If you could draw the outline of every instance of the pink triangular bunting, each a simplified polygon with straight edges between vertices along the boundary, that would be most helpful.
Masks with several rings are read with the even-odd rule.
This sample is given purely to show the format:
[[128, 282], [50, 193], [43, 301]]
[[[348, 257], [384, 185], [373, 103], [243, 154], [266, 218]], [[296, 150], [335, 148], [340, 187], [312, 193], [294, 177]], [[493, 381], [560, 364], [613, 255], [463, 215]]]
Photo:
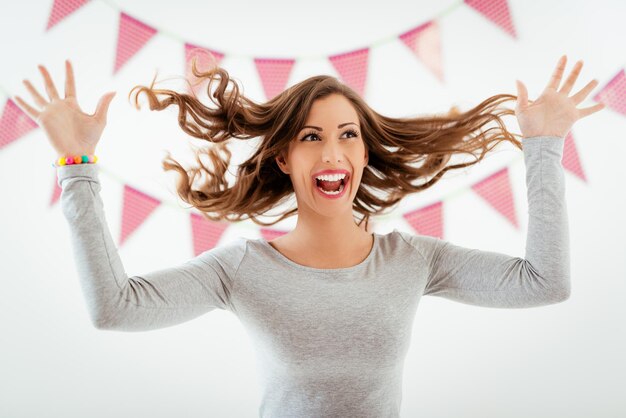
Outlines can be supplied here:
[[439, 24], [433, 20], [423, 24], [399, 36], [400, 40], [414, 53], [435, 76], [442, 82], [444, 81], [442, 57], [441, 38]]
[[115, 63], [113, 74], [117, 73], [119, 69], [143, 47], [157, 32], [157, 30], [122, 12], [120, 14]]
[[620, 114], [626, 117], [626, 77], [624, 69], [622, 69], [610, 80], [604, 88], [595, 95], [593, 99], [598, 102], [604, 103], [607, 107]]
[[196, 64], [199, 70], [204, 72], [215, 66], [219, 66], [225, 54], [219, 52], [198, 46], [193, 44], [185, 43], [184, 49], [185, 59], [185, 70], [186, 78], [191, 85], [186, 88], [189, 93], [199, 97], [201, 92], [206, 92], [208, 85], [208, 80], [199, 78], [194, 75], [192, 71], [192, 58], [196, 57]]
[[464, 3], [471, 7], [500, 27], [514, 38], [517, 38], [517, 36], [510, 12], [507, 0], [464, 0]]
[[47, 26], [45, 30], [47, 31], [69, 15], [71, 14], [84, 5], [90, 1], [88, 0], [54, 0], [51, 12], [48, 18]]
[[581, 179], [586, 182], [587, 180], [581, 164], [579, 156], [573, 136], [570, 131], [565, 138], [564, 148], [562, 162], [563, 167], [567, 170]]
[[515, 210], [513, 195], [509, 179], [508, 168], [504, 168], [473, 185], [472, 189], [496, 210], [503, 215], [517, 228], [519, 228]]
[[192, 230], [194, 257], [216, 246], [224, 232], [230, 225], [228, 222], [220, 222], [210, 221], [201, 214], [191, 213], [190, 218]]
[[437, 238], [443, 239], [443, 202], [440, 201], [422, 208], [403, 214], [403, 216], [410, 225], [418, 234], [430, 236]]
[[38, 128], [38, 124], [18, 106], [10, 99], [5, 102], [5, 104], [0, 121], [0, 150], [12, 142], [20, 138], [32, 130]]
[[265, 94], [267, 99], [270, 100], [285, 89], [293, 66], [296, 60], [291, 59], [273, 59], [255, 58], [254, 62], [260, 77]]
[[161, 203], [158, 199], [152, 197], [138, 190], [127, 185], [124, 185], [123, 205], [122, 218], [121, 233], [119, 245], [121, 246], [127, 239], [147, 218]]
[[330, 61], [345, 83], [363, 97], [365, 97], [365, 89], [367, 77], [368, 62], [369, 52], [369, 48], [364, 48], [362, 49], [329, 57]]

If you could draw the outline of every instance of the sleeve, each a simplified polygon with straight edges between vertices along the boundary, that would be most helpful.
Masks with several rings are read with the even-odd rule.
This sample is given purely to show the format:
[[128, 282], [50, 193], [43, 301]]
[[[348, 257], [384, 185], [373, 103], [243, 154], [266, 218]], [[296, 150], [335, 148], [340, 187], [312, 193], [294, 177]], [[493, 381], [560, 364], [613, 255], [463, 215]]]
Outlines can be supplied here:
[[495, 252], [462, 247], [431, 236], [408, 236], [409, 240], [419, 249], [430, 271], [423, 294], [443, 297], [466, 304], [497, 308], [524, 308], [548, 305], [561, 302], [570, 297], [570, 262], [568, 220], [565, 196], [565, 179], [561, 164], [564, 142], [564, 138], [553, 136], [539, 136], [523, 139], [522, 144], [526, 169], [526, 179], [529, 214], [525, 256], [521, 258]]
[[233, 244], [213, 248], [179, 265], [161, 269], [131, 277], [127, 275], [106, 223], [104, 208], [100, 195], [99, 164], [82, 164], [57, 167], [58, 185], [62, 188], [61, 199], [62, 211], [69, 225], [73, 253], [81, 287], [92, 324], [99, 329], [126, 331], [142, 331], [163, 328], [191, 320], [216, 308], [233, 311], [230, 292], [239, 266], [245, 254], [246, 242], [241, 238]]

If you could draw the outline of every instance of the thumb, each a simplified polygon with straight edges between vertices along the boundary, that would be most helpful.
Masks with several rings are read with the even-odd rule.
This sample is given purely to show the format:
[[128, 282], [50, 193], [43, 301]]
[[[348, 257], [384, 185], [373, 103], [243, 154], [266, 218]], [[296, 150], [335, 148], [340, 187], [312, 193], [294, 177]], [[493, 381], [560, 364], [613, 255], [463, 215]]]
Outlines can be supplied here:
[[99, 101], [97, 107], [95, 114], [95, 118], [101, 121], [106, 121], [106, 118], [109, 106], [112, 100], [116, 94], [116, 92], [109, 92], [102, 96]]
[[521, 81], [517, 80], [516, 81], [517, 90], [518, 94], [517, 105], [520, 110], [521, 110], [525, 109], [528, 105], [528, 92], [525, 86]]

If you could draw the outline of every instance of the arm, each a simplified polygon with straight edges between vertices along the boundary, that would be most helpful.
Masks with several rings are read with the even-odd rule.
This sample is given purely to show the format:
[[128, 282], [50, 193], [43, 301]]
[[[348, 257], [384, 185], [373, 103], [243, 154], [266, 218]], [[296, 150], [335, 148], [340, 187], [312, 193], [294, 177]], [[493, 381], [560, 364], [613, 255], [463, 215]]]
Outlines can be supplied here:
[[158, 270], [137, 276], [128, 277], [106, 223], [103, 203], [99, 194], [101, 187], [98, 177], [99, 164], [81, 164], [57, 167], [58, 183], [62, 188], [61, 203], [63, 213], [70, 226], [71, 241], [78, 274], [92, 323], [99, 329], [127, 331], [141, 331], [167, 327], [193, 319], [216, 308], [232, 310], [230, 303], [230, 288], [245, 250], [245, 242], [240, 241], [230, 246], [213, 248], [177, 266]]
[[495, 252], [466, 248], [429, 236], [409, 236], [408, 238], [421, 253], [430, 270], [428, 280], [423, 294], [443, 297], [463, 303], [487, 307], [504, 308], [523, 308], [547, 305], [564, 301], [570, 296], [570, 262], [568, 221], [565, 197], [565, 181], [561, 163], [564, 139], [556, 136], [538, 136], [522, 140], [525, 163], [529, 213], [525, 259]]

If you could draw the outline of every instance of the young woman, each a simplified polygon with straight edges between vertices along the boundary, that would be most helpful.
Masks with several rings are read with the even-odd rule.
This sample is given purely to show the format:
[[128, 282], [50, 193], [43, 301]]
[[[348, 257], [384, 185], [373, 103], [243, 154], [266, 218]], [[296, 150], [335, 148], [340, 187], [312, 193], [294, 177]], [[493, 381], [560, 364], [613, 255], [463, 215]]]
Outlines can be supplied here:
[[[96, 163], [57, 165], [63, 213], [69, 224], [80, 281], [95, 328], [133, 332], [167, 327], [187, 321], [218, 308], [235, 313], [255, 342], [263, 384], [261, 417], [397, 417], [400, 411], [402, 370], [417, 306], [422, 295], [436, 295], [472, 305], [503, 308], [525, 308], [562, 302], [570, 296], [570, 262], [564, 175], [561, 164], [565, 136], [577, 120], [600, 110], [603, 105], [577, 108], [597, 84], [596, 79], [569, 96], [582, 67], [580, 60], [562, 86], [561, 81], [567, 59], [563, 55], [541, 97], [529, 102], [525, 86], [518, 81], [518, 96], [495, 95], [467, 112], [424, 118], [392, 118], [376, 113], [351, 89], [329, 76], [314, 76], [295, 85], [263, 104], [255, 103], [240, 94], [236, 84], [228, 91], [229, 73], [218, 67], [196, 74], [210, 79], [208, 91], [215, 108], [206, 107], [192, 95], [141, 87], [149, 96], [151, 109], [161, 110], [174, 103], [180, 107], [179, 123], [186, 133], [212, 143], [198, 154], [198, 168], [185, 169], [169, 158], [163, 168], [179, 172], [178, 195], [213, 220], [249, 218], [261, 225], [267, 225], [256, 218], [295, 194], [298, 208], [284, 213], [276, 222], [298, 213], [297, 228], [274, 241], [242, 238], [207, 251], [179, 265], [128, 278], [105, 219]], [[509, 141], [524, 152], [529, 206], [528, 232], [525, 258], [457, 246], [437, 238], [394, 231], [385, 235], [369, 232], [360, 224], [398, 202], [406, 195], [432, 186], [446, 171], [475, 164], [500, 141]], [[72, 67], [66, 60], [65, 98], [60, 97], [46, 69], [40, 65], [49, 99], [45, 99], [25, 80], [38, 109], [17, 98], [21, 107], [43, 127], [58, 156], [93, 155], [106, 122], [106, 113], [113, 94], [104, 95], [93, 115], [84, 114], [78, 107]], [[240, 165], [233, 185], [225, 177], [231, 157], [225, 142], [232, 137], [242, 139], [261, 138], [254, 155]], [[517, 100], [515, 113], [523, 136], [521, 143], [505, 127], [500, 117], [514, 112], [498, 106], [507, 100]], [[448, 166], [452, 154], [471, 153], [476, 161]], [[211, 94], [213, 82], [220, 79], [216, 90]], [[207, 154], [211, 167], [199, 157]], [[482, 130], [491, 121], [497, 127]], [[353, 212], [363, 215], [357, 224]], [[168, 96], [160, 102], [156, 94]]]

